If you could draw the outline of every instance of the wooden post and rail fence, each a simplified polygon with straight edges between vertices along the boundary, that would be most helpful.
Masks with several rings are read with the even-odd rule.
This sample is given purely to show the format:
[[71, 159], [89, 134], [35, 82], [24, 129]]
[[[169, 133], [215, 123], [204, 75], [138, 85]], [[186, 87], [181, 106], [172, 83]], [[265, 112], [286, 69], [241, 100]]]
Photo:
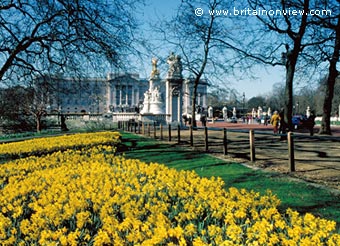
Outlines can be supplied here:
[[153, 138], [163, 140], [165, 139], [164, 131], [165, 133], [167, 128], [168, 135], [168, 141], [170, 142], [177, 138], [177, 144], [180, 144], [184, 142], [181, 133], [188, 131], [189, 133], [189, 145], [194, 148], [194, 132], [197, 132], [199, 130], [203, 130], [204, 138], [203, 137], [204, 145], [204, 149], [207, 153], [209, 150], [209, 131], [217, 131], [222, 132], [222, 140], [220, 139], [218, 144], [223, 147], [223, 154], [228, 156], [228, 149], [232, 143], [228, 142], [228, 132], [248, 133], [249, 135], [248, 139], [249, 143], [249, 160], [252, 162], [256, 162], [256, 146], [255, 135], [257, 134], [261, 135], [282, 136], [287, 138], [287, 151], [288, 159], [287, 163], [289, 172], [294, 172], [295, 170], [294, 140], [295, 135], [291, 132], [286, 133], [288, 134], [276, 135], [268, 132], [249, 130], [241, 130], [221, 128], [210, 128], [206, 127], [194, 128], [192, 126], [181, 128], [179, 124], [177, 128], [171, 125], [163, 126], [161, 123], [158, 127], [155, 122], [146, 123], [144, 122], [118, 122], [118, 129], [125, 130], [139, 134], [146, 135], [151, 138], [151, 131], [153, 134]]

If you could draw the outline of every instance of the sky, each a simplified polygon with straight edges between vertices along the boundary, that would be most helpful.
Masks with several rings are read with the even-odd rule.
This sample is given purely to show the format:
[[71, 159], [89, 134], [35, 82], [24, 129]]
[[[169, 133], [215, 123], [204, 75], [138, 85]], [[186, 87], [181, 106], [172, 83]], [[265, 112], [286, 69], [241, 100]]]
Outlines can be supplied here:
[[[285, 71], [283, 66], [276, 67], [269, 67], [269, 66], [263, 69], [259, 68], [257, 70], [253, 69], [253, 76], [257, 79], [251, 78], [246, 78], [242, 80], [230, 78], [229, 77], [227, 86], [231, 89], [236, 89], [241, 96], [244, 92], [247, 99], [260, 95], [264, 96], [272, 93], [273, 85], [277, 83], [284, 83], [284, 77]], [[176, 13], [176, 7], [180, 4], [181, 0], [146, 0], [146, 5], [142, 13], [142, 17], [148, 22], [157, 20], [156, 16], [160, 17], [169, 18]], [[150, 73], [151, 69], [151, 56], [149, 61], [145, 61], [147, 64], [143, 64], [144, 70], [141, 74], [143, 78], [143, 72], [145, 77]], [[168, 55], [171, 51], [171, 50], [163, 52]]]

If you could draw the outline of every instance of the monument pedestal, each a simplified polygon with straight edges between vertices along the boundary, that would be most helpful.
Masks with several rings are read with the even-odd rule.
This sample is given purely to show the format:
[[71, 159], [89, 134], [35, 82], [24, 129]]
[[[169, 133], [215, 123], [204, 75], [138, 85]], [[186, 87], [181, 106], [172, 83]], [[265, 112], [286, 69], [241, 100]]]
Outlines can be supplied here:
[[166, 114], [170, 116], [167, 117], [167, 122], [170, 123], [174, 123], [182, 125], [182, 84], [183, 80], [181, 79], [167, 79], [166, 84]]
[[161, 102], [152, 102], [150, 103], [149, 112], [152, 112], [154, 114], [164, 114], [164, 112], [162, 108], [163, 103]]

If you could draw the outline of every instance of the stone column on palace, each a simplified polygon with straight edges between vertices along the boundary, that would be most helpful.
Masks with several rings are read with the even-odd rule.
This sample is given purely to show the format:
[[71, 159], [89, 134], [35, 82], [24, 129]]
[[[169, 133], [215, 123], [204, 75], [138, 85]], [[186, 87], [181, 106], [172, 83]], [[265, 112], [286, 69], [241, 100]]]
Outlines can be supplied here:
[[191, 112], [189, 112], [190, 104], [190, 91], [189, 87], [191, 82], [190, 79], [186, 79], [183, 83], [183, 114], [187, 115]]
[[205, 87], [204, 89], [202, 103], [202, 107], [206, 108], [207, 106], [207, 90]]
[[109, 80], [107, 83], [107, 108], [108, 112], [111, 112], [110, 107], [112, 104], [112, 92], [111, 83]]
[[167, 60], [168, 65], [169, 63], [169, 68], [166, 80], [166, 105], [167, 123], [175, 123], [182, 124], [182, 100], [183, 96], [182, 89], [183, 82], [182, 69], [182, 65], [180, 56], [173, 53], [171, 53]]
[[129, 106], [128, 101], [129, 103], [129, 86], [127, 81], [125, 87], [126, 88], [125, 91], [126, 92], [125, 95], [125, 104], [127, 108]]
[[116, 107], [117, 102], [116, 101], [116, 97], [117, 89], [116, 85], [113, 85], [112, 101], [113, 103], [112, 102], [113, 107]]
[[132, 85], [131, 94], [132, 92], [131, 99], [131, 106], [135, 106], [136, 105], [135, 98], [135, 87], [136, 86]]

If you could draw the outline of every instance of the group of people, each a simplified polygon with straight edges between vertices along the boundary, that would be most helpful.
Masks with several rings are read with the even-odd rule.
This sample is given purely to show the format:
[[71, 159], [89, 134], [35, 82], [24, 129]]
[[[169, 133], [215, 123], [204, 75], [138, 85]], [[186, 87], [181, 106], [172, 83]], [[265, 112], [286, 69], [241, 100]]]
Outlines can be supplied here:
[[[270, 124], [273, 126], [273, 130], [274, 134], [284, 134], [286, 133], [288, 128], [287, 124], [284, 119], [284, 112], [282, 109], [278, 114], [278, 111], [274, 111], [274, 112], [270, 120]], [[313, 136], [314, 133], [315, 117], [314, 113], [312, 113], [306, 118], [300, 119], [301, 121], [301, 127], [306, 128], [309, 130], [311, 136]]]
[[[192, 118], [187, 116], [188, 115], [182, 115], [183, 120], [186, 127], [189, 123], [190, 126], [192, 123]], [[202, 124], [202, 126], [206, 126], [207, 122], [207, 117], [205, 113], [202, 113], [200, 119], [200, 120]]]

